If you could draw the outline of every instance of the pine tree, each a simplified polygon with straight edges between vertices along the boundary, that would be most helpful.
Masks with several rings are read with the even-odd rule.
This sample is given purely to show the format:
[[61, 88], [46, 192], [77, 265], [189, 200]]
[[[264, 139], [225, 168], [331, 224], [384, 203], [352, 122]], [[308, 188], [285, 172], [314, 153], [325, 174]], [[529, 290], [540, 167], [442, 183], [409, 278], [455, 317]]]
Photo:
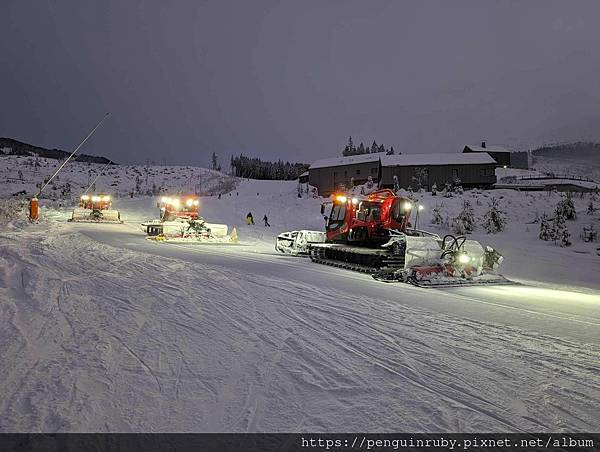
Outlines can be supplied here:
[[215, 152], [213, 152], [212, 155], [211, 159], [212, 163], [212, 170], [217, 170], [218, 164], [218, 160], [217, 156]]
[[503, 231], [505, 228], [507, 221], [506, 215], [504, 211], [500, 210], [498, 201], [496, 198], [492, 198], [490, 202], [489, 210], [484, 214], [483, 223], [484, 228], [487, 233], [495, 234], [495, 233]]
[[571, 242], [569, 241], [570, 233], [566, 225], [565, 218], [561, 215], [555, 215], [554, 222], [553, 220], [552, 230], [554, 242], [562, 247], [570, 246]]
[[[595, 207], [592, 200], [590, 199], [587, 209], [586, 213], [588, 214], [586, 215], [593, 215], [597, 209]], [[22, 174], [23, 173], [19, 172], [21, 176], [19, 177], [22, 178]]]
[[453, 223], [453, 229], [455, 233], [462, 235], [472, 233], [475, 227], [475, 223], [474, 212], [473, 208], [468, 200], [463, 200], [463, 208], [457, 217], [454, 218]]
[[386, 155], [394, 155], [394, 149], [392, 145], [389, 150], [386, 153]]
[[357, 149], [357, 154], [363, 154], [367, 153], [367, 152], [363, 143], [361, 142], [358, 148]]
[[548, 241], [553, 240], [553, 236], [552, 229], [551, 225], [545, 213], [540, 217], [540, 222], [539, 239], [546, 241]]
[[378, 151], [378, 146], [375, 140], [374, 140], [372, 144], [370, 149], [370, 153], [377, 153]]
[[560, 216], [567, 220], [572, 220], [576, 219], [576, 212], [572, 197], [570, 193], [568, 193], [567, 196], [562, 198], [557, 205], [555, 211], [555, 215]]
[[350, 135], [348, 142], [348, 143], [344, 148], [343, 152], [342, 153], [343, 156], [349, 156], [354, 155], [357, 153], [351, 137]]

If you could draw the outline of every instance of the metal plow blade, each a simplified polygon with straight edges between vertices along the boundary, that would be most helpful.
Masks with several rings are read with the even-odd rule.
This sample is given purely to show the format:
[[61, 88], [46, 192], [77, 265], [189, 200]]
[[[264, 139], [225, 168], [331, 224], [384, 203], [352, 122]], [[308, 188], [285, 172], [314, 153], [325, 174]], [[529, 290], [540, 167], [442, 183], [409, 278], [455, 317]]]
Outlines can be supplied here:
[[120, 216], [120, 212], [116, 210], [103, 210], [101, 211], [89, 209], [77, 208], [73, 210], [71, 219], [68, 221], [77, 222], [100, 223], [122, 223]]

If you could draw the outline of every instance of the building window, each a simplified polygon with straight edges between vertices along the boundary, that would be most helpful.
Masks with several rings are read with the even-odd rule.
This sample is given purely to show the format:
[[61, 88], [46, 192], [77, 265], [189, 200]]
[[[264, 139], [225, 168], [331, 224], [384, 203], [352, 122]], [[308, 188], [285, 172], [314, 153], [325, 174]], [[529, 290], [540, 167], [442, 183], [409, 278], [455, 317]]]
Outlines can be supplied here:
[[357, 169], [356, 171], [356, 175], [360, 175], [360, 169]]
[[372, 167], [370, 171], [372, 175], [376, 175], [377, 173], [378, 172], [376, 167], [373, 168]]

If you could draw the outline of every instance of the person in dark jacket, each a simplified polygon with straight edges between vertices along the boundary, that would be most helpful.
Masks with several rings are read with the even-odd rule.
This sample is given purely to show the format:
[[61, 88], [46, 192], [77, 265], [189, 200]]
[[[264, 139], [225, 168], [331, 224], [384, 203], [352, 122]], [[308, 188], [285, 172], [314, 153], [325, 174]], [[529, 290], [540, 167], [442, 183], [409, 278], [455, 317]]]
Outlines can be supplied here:
[[265, 214], [263, 218], [264, 223], [265, 227], [270, 227], [270, 224], [269, 224], [267, 215]]

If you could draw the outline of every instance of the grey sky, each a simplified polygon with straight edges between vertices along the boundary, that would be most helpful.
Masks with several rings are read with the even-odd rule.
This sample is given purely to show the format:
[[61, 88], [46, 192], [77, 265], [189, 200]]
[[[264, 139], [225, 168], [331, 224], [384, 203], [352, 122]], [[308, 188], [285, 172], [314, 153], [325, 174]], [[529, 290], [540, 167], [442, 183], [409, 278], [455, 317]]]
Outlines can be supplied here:
[[72, 148], [107, 110], [113, 114], [82, 152], [101, 154], [123, 163], [146, 161], [206, 165], [213, 151], [222, 157], [239, 152], [264, 158], [311, 162], [315, 159], [336, 155], [351, 134], [355, 142], [376, 140], [403, 152], [458, 152], [464, 143], [481, 142], [518, 146], [579, 139], [600, 139], [600, 1], [335, 1], [149, 1], [3, 0], [0, 4], [0, 135], [48, 147]]

